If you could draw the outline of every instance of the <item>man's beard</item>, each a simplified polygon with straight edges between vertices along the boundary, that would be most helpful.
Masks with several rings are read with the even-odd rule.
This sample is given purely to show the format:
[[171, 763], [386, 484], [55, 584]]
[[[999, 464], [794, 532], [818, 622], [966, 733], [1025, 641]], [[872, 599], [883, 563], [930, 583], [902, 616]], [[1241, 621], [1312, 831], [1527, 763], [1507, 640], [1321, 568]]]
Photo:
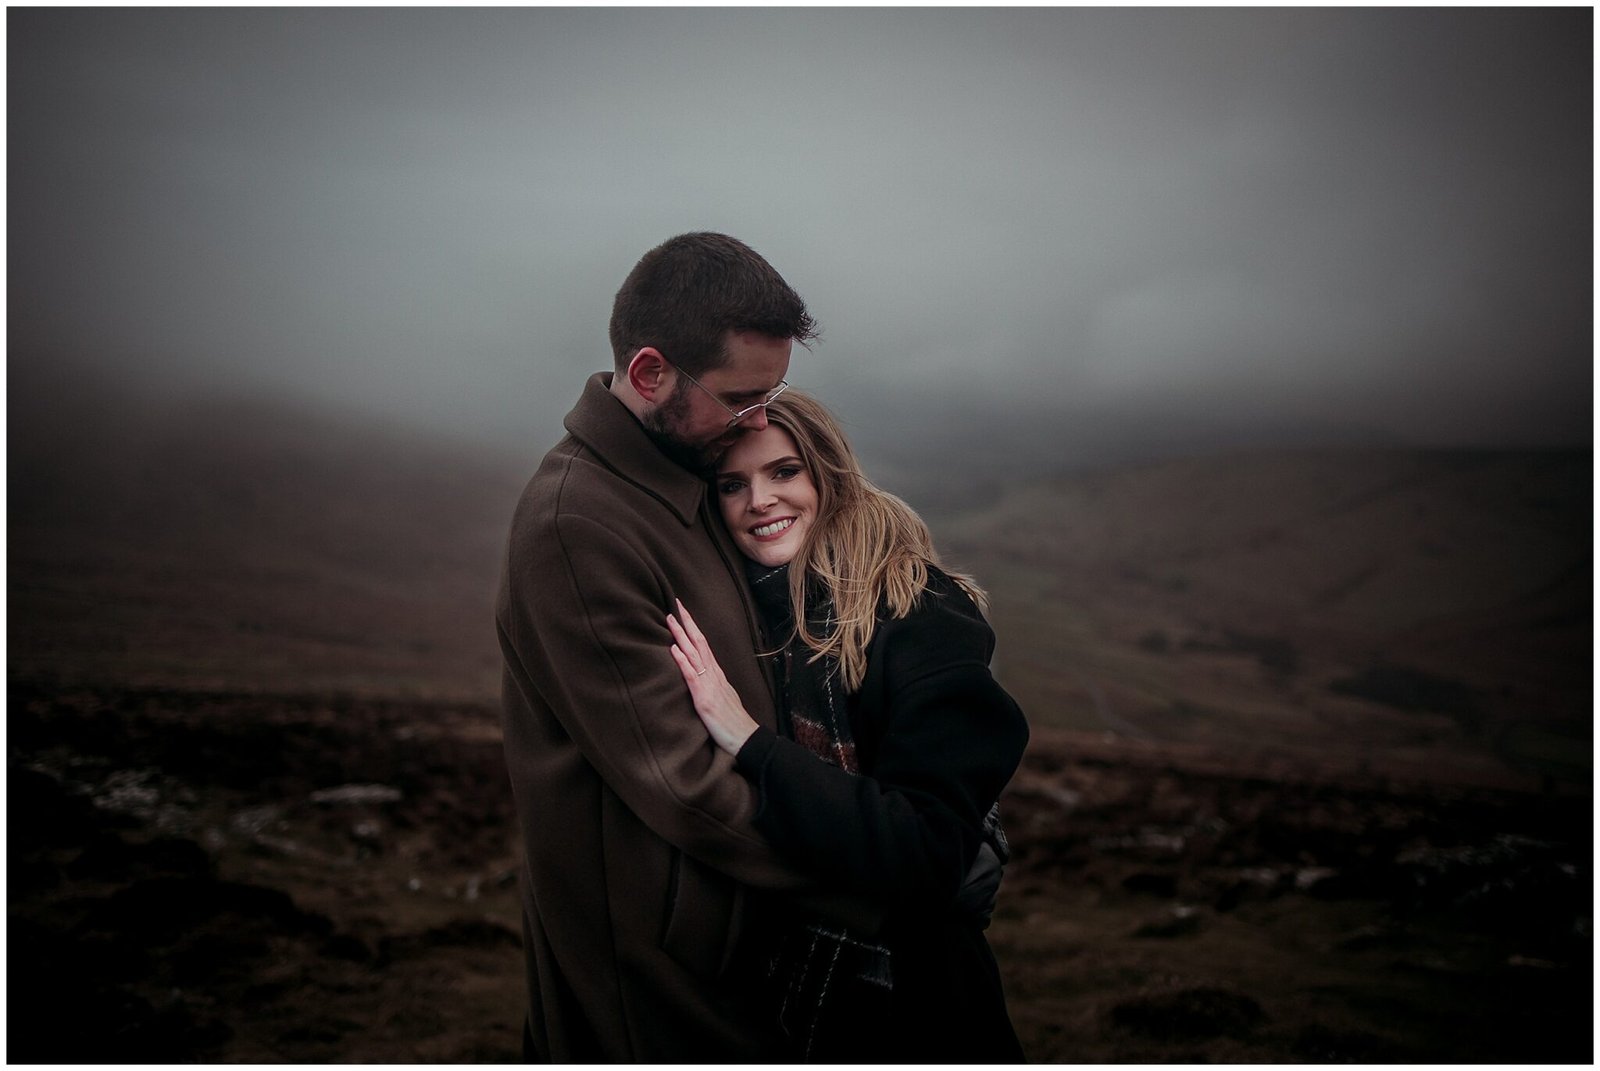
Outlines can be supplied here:
[[704, 445], [698, 445], [685, 441], [675, 430], [687, 423], [687, 416], [690, 405], [686, 382], [680, 381], [669, 396], [655, 409], [644, 416], [641, 422], [647, 435], [663, 453], [676, 463], [697, 475], [709, 476], [726, 448], [714, 441]]

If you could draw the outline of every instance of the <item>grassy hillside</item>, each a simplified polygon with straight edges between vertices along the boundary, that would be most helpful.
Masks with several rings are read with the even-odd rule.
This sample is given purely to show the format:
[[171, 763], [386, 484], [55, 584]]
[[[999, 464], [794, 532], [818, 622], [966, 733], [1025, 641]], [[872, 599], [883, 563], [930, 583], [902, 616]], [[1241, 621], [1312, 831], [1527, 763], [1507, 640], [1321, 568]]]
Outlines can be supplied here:
[[1034, 717], [1045, 724], [1228, 747], [1307, 749], [1369, 763], [1404, 762], [1511, 767], [1587, 779], [1590, 752], [1591, 462], [1588, 454], [1313, 451], [1220, 456], [1057, 478], [1013, 489], [999, 501], [942, 524], [938, 533], [950, 559], [977, 572], [991, 590], [1001, 675]]
[[506, 529], [527, 462], [413, 436], [399, 429], [263, 404], [195, 404], [140, 411], [108, 407], [19, 433], [14, 422], [10, 530], [11, 674], [170, 686], [302, 691], [327, 687], [357, 694], [485, 697], [497, 690], [499, 658], [492, 629], [492, 601]]

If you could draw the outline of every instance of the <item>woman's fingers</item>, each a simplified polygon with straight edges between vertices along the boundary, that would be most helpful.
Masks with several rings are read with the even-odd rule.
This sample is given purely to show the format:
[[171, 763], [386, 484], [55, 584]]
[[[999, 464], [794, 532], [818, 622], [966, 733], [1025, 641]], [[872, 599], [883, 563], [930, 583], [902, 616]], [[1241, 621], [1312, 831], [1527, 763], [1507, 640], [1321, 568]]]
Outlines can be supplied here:
[[679, 646], [686, 652], [693, 650], [693, 645], [680, 623], [673, 614], [669, 613], [667, 617], [667, 624], [675, 642]]
[[706, 660], [701, 656], [699, 647], [694, 643], [681, 624], [673, 615], [668, 614], [667, 623], [675, 641], [674, 649], [680, 654], [689, 671], [697, 676], [703, 674], [708, 666]]
[[670, 646], [671, 653], [688, 685], [694, 708], [716, 746], [734, 755], [757, 729], [757, 724], [749, 715], [722, 672], [705, 638], [682, 603], [677, 601], [677, 614], [667, 614], [668, 628], [675, 642]]
[[682, 639], [678, 640], [693, 657], [697, 670], [716, 671], [720, 673], [719, 664], [708, 642], [690, 613], [680, 600], [675, 600], [678, 610], [676, 617], [669, 614], [669, 622], [676, 623], [687, 639], [687, 643]]
[[671, 652], [687, 683], [692, 687], [697, 681], [700, 676], [688, 657], [679, 645], [675, 643], [671, 648]]
[[689, 611], [680, 600], [675, 599], [681, 623], [693, 642], [697, 650], [707, 655], [711, 654], [708, 644]]

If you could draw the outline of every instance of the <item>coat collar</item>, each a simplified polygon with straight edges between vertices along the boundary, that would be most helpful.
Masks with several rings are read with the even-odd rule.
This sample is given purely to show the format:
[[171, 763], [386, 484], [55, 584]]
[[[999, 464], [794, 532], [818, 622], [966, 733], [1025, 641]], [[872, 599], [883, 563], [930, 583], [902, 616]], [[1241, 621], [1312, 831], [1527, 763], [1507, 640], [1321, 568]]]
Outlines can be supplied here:
[[588, 379], [578, 402], [564, 420], [566, 430], [592, 451], [606, 465], [620, 476], [654, 496], [670, 508], [686, 526], [692, 525], [697, 517], [706, 486], [703, 480], [667, 457], [648, 437], [639, 421], [610, 391], [612, 372], [598, 372]]

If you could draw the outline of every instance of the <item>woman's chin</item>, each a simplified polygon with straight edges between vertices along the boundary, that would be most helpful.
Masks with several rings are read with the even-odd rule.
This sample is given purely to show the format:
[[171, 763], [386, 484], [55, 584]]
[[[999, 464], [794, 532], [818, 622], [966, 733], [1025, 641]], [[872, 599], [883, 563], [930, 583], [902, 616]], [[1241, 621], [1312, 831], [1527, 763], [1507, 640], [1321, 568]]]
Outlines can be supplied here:
[[768, 545], [746, 542], [742, 548], [746, 557], [760, 565], [769, 568], [774, 568], [787, 564], [793, 559], [795, 548], [788, 545], [789, 540], [779, 544]]

